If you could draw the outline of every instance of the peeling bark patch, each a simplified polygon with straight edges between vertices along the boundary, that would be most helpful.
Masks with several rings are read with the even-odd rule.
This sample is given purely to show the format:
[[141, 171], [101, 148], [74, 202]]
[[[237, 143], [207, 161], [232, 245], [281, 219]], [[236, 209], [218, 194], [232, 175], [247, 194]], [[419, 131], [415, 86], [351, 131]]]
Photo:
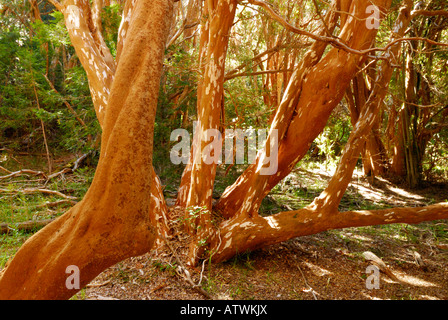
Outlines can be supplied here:
[[279, 229], [280, 227], [278, 223], [275, 218], [276, 217], [270, 216], [264, 218], [267, 222], [271, 228], [275, 229]]

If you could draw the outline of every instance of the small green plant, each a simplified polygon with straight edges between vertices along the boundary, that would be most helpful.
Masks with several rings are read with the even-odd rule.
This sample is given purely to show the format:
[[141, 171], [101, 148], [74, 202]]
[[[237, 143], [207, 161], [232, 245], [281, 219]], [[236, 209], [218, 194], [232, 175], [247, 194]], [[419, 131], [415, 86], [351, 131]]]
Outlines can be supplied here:
[[87, 297], [86, 288], [81, 289], [78, 293], [77, 293], [68, 300], [85, 300]]
[[154, 267], [158, 270], [162, 272], [168, 271], [167, 272], [173, 275], [175, 275], [176, 271], [176, 264], [173, 265], [168, 263], [163, 263], [159, 261], [154, 261], [153, 264]]
[[[180, 217], [178, 220], [183, 223], [189, 227], [193, 230], [197, 230], [201, 228], [201, 226], [197, 224], [198, 219], [201, 215], [206, 214], [210, 214], [210, 211], [206, 208], [208, 207], [202, 206], [204, 207], [190, 207], [186, 208], [186, 214], [184, 217]], [[198, 245], [202, 245], [199, 242]]]

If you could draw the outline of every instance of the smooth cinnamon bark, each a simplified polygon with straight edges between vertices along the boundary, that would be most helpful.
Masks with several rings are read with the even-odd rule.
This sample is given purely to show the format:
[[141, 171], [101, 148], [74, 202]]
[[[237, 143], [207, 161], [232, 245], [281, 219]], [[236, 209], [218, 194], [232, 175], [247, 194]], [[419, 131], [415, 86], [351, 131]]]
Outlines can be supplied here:
[[149, 1], [139, 0], [136, 5], [137, 9], [130, 26], [126, 46], [123, 51], [112, 88], [104, 123], [101, 154], [97, 170], [92, 184], [83, 200], [56, 220], [31, 237], [19, 250], [0, 278], [0, 299], [66, 299], [76, 293], [77, 289], [69, 289], [66, 285], [67, 274], [66, 267], [73, 265], [79, 267], [81, 288], [107, 267], [128, 257], [142, 254], [151, 249], [157, 236], [155, 228], [152, 224], [150, 215], [152, 211], [150, 193], [155, 178], [152, 174], [152, 136], [165, 43], [169, 25], [167, 17], [171, 14], [172, 2], [163, 0]]
[[221, 224], [220, 233], [214, 237], [211, 245], [212, 261], [216, 263], [227, 260], [239, 253], [249, 251], [288, 240], [297, 237], [314, 234], [328, 230], [375, 225], [398, 223], [409, 223], [414, 224], [428, 221], [448, 218], [448, 202], [424, 207], [412, 207], [394, 208], [379, 210], [373, 210], [338, 212], [321, 212], [307, 208], [299, 210], [283, 212], [267, 217], [257, 217], [250, 219], [240, 217], [231, 219]]
[[[276, 174], [262, 177], [257, 169], [261, 158], [257, 157], [257, 163], [250, 165], [232, 186], [228, 187], [216, 205], [216, 210], [228, 218], [238, 213], [247, 214], [255, 214], [262, 200], [276, 184], [289, 174], [296, 164], [307, 152], [312, 142], [323, 130], [332, 111], [339, 103], [352, 79], [358, 70], [363, 57], [334, 47], [316, 64], [302, 66], [306, 71], [306, 76], [300, 79], [295, 79], [293, 74], [288, 87], [284, 94], [283, 101], [288, 102], [285, 108], [278, 107], [276, 116], [278, 123], [274, 120], [272, 127], [287, 128], [286, 134], [282, 134], [283, 129], [279, 129], [278, 170]], [[353, 49], [367, 49], [374, 40], [377, 30], [367, 28], [365, 23], [366, 13], [366, 7], [371, 3], [365, 2], [353, 2], [350, 11], [357, 18], [345, 23], [339, 36], [344, 41]], [[385, 0], [376, 4], [380, 7], [389, 8], [391, 1]], [[293, 114], [292, 120], [288, 121], [288, 114]]]
[[[202, 30], [199, 50], [200, 54], [199, 59], [202, 76], [199, 81], [197, 93], [197, 114], [198, 124], [193, 141], [193, 148], [190, 161], [184, 170], [178, 192], [177, 205], [188, 207], [206, 207], [211, 210], [212, 200], [212, 193], [217, 166], [217, 162], [210, 158], [206, 159], [210, 151], [206, 151], [206, 147], [214, 140], [205, 136], [206, 131], [212, 129], [222, 133], [221, 123], [223, 108], [225, 66], [229, 37], [237, 6], [237, 1], [233, 0], [226, 1], [222, 0], [214, 0], [204, 2]], [[221, 154], [221, 149], [214, 150], [213, 154]]]

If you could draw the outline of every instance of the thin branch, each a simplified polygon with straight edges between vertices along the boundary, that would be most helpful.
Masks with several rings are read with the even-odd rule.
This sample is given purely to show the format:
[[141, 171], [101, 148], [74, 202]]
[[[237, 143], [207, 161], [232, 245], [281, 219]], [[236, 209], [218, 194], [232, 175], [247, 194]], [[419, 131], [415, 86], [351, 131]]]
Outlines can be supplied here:
[[11, 230], [30, 231], [34, 229], [42, 227], [50, 223], [56, 219], [45, 219], [47, 220], [28, 221], [22, 222], [15, 224], [1, 223], [0, 226], [0, 234], [6, 234], [10, 232]]
[[225, 76], [225, 79], [226, 81], [237, 77], [246, 76], [250, 76], [266, 74], [270, 74], [286, 72], [292, 72], [295, 70], [289, 69], [282, 69], [280, 70], [269, 70], [254, 72], [244, 72], [236, 74], [231, 75], [229, 76]]
[[316, 11], [323, 25], [328, 36], [332, 37], [332, 34], [329, 29], [322, 15], [320, 9], [319, 11], [318, 5], [316, 0], [313, 0], [314, 5], [316, 9]]
[[[48, 166], [48, 170], [51, 175], [52, 169], [52, 167], [51, 162], [49, 149], [47, 141], [45, 127], [44, 123], [42, 119], [40, 119], [40, 120], [42, 131], [47, 158]], [[30, 74], [31, 72], [33, 90], [35, 95], [37, 106], [37, 107], [40, 111], [40, 105], [37, 91], [33, 73], [31, 66], [30, 64]]]
[[50, 2], [54, 7], [55, 5], [56, 9], [62, 12], [62, 11], [64, 8], [64, 7], [59, 1], [55, 0], [48, 0], [48, 2]]
[[317, 300], [318, 300], [314, 292], [314, 289], [309, 285], [305, 276], [299, 265], [297, 265], [298, 268], [303, 278], [306, 285], [309, 289], [313, 295], [314, 299]]
[[12, 172], [5, 168], [1, 166], [0, 165], [0, 170], [2, 170], [8, 173], [9, 174], [13, 173]]
[[200, 286], [200, 281], [197, 285], [191, 278], [191, 277], [190, 273], [184, 265], [179, 257], [176, 252], [171, 245], [168, 239], [161, 234], [159, 236], [163, 239], [169, 249], [173, 254], [175, 259], [178, 264], [178, 268], [181, 273], [177, 273], [197, 291], [201, 294], [208, 298], [208, 299], [213, 300], [213, 297]]
[[69, 204], [73, 205], [77, 203], [78, 202], [70, 199], [65, 199], [63, 200], [59, 200], [51, 202], [45, 202], [45, 203], [34, 206], [32, 207], [35, 208], [40, 208], [53, 207], [58, 206], [62, 204]]
[[41, 188], [26, 188], [24, 189], [16, 190], [0, 189], [0, 192], [9, 193], [18, 193], [29, 194], [42, 193], [55, 195], [63, 198], [73, 200], [77, 200], [77, 198], [75, 197], [66, 195], [58, 191]]
[[[80, 118], [72, 107], [67, 101], [64, 97], [61, 96], [65, 105], [69, 110], [75, 117], [81, 125], [85, 128], [87, 128], [87, 127], [84, 121]], [[46, 74], [44, 74], [44, 77], [51, 88], [55, 93], [59, 94], [59, 93], [56, 89], [53, 84], [48, 78]]]
[[439, 15], [448, 17], [448, 11], [446, 10], [433, 10], [435, 11], [427, 10], [413, 10], [411, 13], [411, 17], [414, 17], [419, 15], [428, 16], [434, 16]]
[[74, 162], [73, 168], [65, 168], [62, 170], [53, 174], [49, 175], [47, 179], [47, 182], [52, 179], [60, 175], [67, 173], [72, 173], [78, 169], [81, 163], [88, 155], [92, 153], [92, 151], [89, 152], [84, 154], [80, 157]]
[[281, 44], [279, 43], [274, 46], [258, 54], [252, 58], [248, 61], [244, 62], [235, 68], [231, 70], [226, 73], [225, 77], [232, 76], [230, 75], [234, 74], [248, 66], [248, 64], [252, 62], [253, 61], [257, 60], [266, 55], [273, 54], [281, 50], [282, 49], [290, 47], [297, 48], [301, 48], [306, 46], [308, 44], [303, 44], [291, 45], [290, 43], [286, 44]]
[[304, 30], [298, 28], [294, 26], [288, 22], [272, 8], [269, 4], [264, 1], [260, 0], [247, 0], [252, 4], [257, 5], [265, 9], [274, 20], [278, 22], [287, 29], [292, 32], [302, 35], [307, 36], [317, 41], [327, 42], [337, 48], [342, 49], [350, 53], [361, 55], [365, 55], [373, 52], [380, 51], [386, 51], [393, 45], [398, 42], [415, 40], [424, 41], [434, 45], [444, 46], [448, 46], [448, 44], [435, 41], [426, 38], [420, 37], [412, 37], [395, 39], [395, 40], [389, 43], [383, 48], [376, 48], [378, 47], [362, 50], [356, 50], [341, 42], [337, 38], [331, 37], [320, 36]]
[[13, 209], [27, 209], [31, 208], [35, 209], [44, 208], [54, 207], [58, 206], [62, 204], [69, 204], [74, 205], [78, 202], [77, 201], [68, 199], [63, 199], [65, 200], [59, 200], [51, 202], [46, 202], [41, 204], [35, 205], [21, 206], [17, 206], [19, 207], [14, 206]]
[[45, 173], [41, 171], [37, 171], [26, 169], [21, 169], [21, 170], [13, 172], [10, 172], [10, 174], [4, 176], [0, 176], [0, 180], [3, 180], [14, 177], [18, 175], [27, 174], [40, 175], [46, 178], [46, 177]]
[[182, 25], [177, 31], [172, 38], [168, 41], [167, 40], [166, 48], [169, 48], [180, 36], [185, 30], [186, 29], [192, 28], [197, 26], [200, 22], [198, 21], [194, 23], [186, 25], [187, 19], [185, 19], [182, 24]]

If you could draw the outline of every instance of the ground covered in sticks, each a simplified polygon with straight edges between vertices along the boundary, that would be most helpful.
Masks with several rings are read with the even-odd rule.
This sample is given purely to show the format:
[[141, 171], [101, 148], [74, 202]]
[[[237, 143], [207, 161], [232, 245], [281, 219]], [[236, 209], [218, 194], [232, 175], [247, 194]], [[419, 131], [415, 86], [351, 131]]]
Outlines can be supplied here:
[[[247, 253], [242, 253], [230, 260], [219, 264], [211, 264], [206, 260], [195, 269], [187, 268], [184, 262], [188, 240], [181, 232], [166, 240], [169, 244], [143, 256], [130, 258], [107, 269], [71, 299], [286, 299], [443, 299], [448, 299], [448, 221], [442, 220], [412, 225], [402, 224], [333, 230], [314, 235], [293, 239], [286, 242]], [[84, 167], [72, 172], [68, 170], [50, 178], [39, 173], [39, 170], [21, 172], [9, 165], [0, 182], [0, 192], [1, 222], [8, 223], [8, 231], [0, 234], [0, 271], [21, 245], [32, 233], [18, 230], [18, 223], [31, 220], [35, 221], [55, 218], [82, 197], [92, 179], [94, 170]], [[367, 179], [357, 172], [341, 203], [340, 210], [370, 209], [397, 206], [420, 206], [448, 200], [448, 185], [444, 183], [426, 183], [422, 189], [410, 190], [384, 179]], [[277, 186], [263, 202], [262, 215], [303, 207], [322, 191], [331, 174], [330, 170], [312, 165], [306, 169], [296, 169]], [[379, 289], [368, 289], [366, 285], [370, 275], [365, 270], [373, 261], [366, 259], [366, 252], [373, 254], [386, 265], [388, 273], [380, 272]], [[22, 168], [40, 167], [35, 163], [27, 163], [25, 159], [16, 158], [16, 166]], [[172, 214], [180, 218], [172, 221], [172, 229], [179, 229], [182, 214], [173, 207]], [[173, 186], [166, 187], [168, 197], [173, 194]], [[41, 190], [58, 191], [53, 193]]]
[[[176, 251], [179, 260], [187, 250], [178, 245], [181, 241], [170, 242], [170, 247], [139, 257], [130, 258], [106, 270], [74, 298], [79, 299], [282, 299], [406, 299], [448, 299], [448, 221], [442, 220], [413, 225], [402, 224], [333, 230], [310, 236], [293, 239], [284, 243], [247, 253], [242, 253], [229, 261], [215, 265], [205, 261], [195, 269], [189, 269], [189, 280], [172, 252]], [[448, 187], [443, 184], [435, 185], [413, 192], [394, 186], [385, 180], [377, 179], [372, 185], [368, 180], [356, 175], [341, 205], [348, 208], [376, 208], [401, 205], [413, 205], [418, 206], [437, 201], [444, 201], [448, 194]], [[329, 176], [327, 170], [297, 170], [272, 192], [264, 206], [265, 214], [287, 208], [297, 208], [304, 205], [304, 194], [311, 195], [322, 187]], [[370, 252], [383, 261], [392, 275], [380, 272], [379, 289], [367, 289], [366, 284], [370, 275], [366, 273], [366, 268], [373, 263], [365, 258], [364, 252]], [[201, 290], [194, 286], [199, 284]]]

